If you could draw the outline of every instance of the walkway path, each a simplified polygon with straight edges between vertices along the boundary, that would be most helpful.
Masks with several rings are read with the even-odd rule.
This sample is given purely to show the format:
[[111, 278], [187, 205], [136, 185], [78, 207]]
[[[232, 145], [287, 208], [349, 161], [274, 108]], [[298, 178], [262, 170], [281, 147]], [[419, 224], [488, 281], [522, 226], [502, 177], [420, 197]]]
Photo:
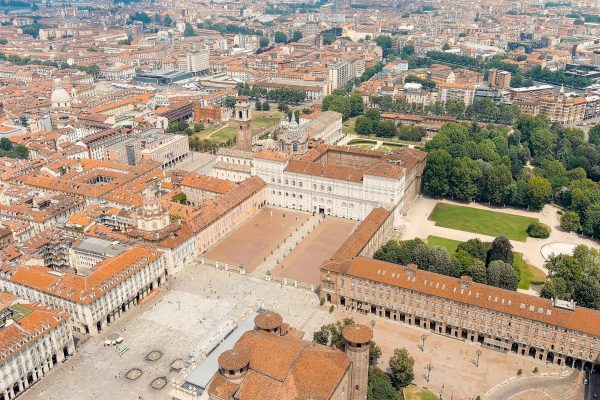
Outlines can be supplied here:
[[524, 377], [511, 380], [492, 389], [484, 396], [484, 400], [506, 400], [520, 397], [527, 392], [539, 392], [547, 394], [550, 398], [558, 400], [582, 400], [584, 395], [583, 375], [580, 371], [576, 370], [566, 376], [557, 375]]
[[513, 214], [536, 218], [553, 229], [548, 239], [527, 238], [525, 242], [511, 240], [514, 250], [523, 254], [523, 258], [528, 262], [541, 269], [547, 274], [547, 270], [544, 267], [545, 261], [541, 253], [541, 248], [546, 244], [558, 242], [564, 242], [594, 246], [598, 246], [598, 242], [560, 230], [560, 223], [557, 207], [547, 204], [541, 212], [535, 212], [506, 207], [496, 207], [475, 203], [466, 204], [447, 200], [438, 200], [422, 197], [415, 202], [406, 213], [404, 219], [404, 227], [401, 233], [402, 239], [419, 238], [425, 239], [431, 235], [455, 240], [464, 241], [475, 238], [485, 241], [493, 241], [494, 237], [485, 235], [436, 226], [435, 222], [428, 219], [435, 206], [439, 202]]
[[230, 126], [228, 125], [230, 124], [226, 123], [224, 125], [215, 130], [205, 137], [206, 141], [207, 140], [214, 134]]
[[318, 226], [323, 219], [322, 214], [315, 214], [305, 223], [296, 230], [279, 245], [276, 250], [272, 252], [272, 254], [268, 255], [264, 261], [258, 265], [258, 267], [251, 272], [250, 275], [263, 279], [267, 273], [276, 267], [287, 255], [291, 253], [296, 246]]

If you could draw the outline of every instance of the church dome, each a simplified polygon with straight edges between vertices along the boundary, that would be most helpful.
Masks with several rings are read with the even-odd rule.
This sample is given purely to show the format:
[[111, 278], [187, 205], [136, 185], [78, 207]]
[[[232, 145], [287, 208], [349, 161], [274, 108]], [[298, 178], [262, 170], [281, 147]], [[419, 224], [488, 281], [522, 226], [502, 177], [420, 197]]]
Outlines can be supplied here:
[[51, 95], [51, 102], [54, 103], [69, 103], [71, 100], [71, 96], [62, 86], [62, 81], [59, 79], [55, 79], [54, 84], [54, 89]]

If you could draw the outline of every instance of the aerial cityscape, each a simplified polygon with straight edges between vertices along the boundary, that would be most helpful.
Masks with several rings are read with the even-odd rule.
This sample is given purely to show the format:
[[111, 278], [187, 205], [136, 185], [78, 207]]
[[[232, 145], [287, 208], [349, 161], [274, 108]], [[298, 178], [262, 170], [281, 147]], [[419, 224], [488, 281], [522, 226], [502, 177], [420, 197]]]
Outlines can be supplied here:
[[0, 0], [0, 400], [589, 400], [600, 398], [600, 0], [183, 0]]

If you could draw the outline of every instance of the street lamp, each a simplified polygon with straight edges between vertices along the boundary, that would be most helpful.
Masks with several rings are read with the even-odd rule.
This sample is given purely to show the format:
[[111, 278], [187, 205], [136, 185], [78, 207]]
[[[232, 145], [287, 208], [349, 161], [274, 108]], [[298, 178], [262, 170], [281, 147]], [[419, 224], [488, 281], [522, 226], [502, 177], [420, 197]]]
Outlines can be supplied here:
[[478, 349], [476, 352], [477, 357], [476, 362], [476, 366], [479, 367], [479, 363], [480, 357], [482, 353], [481, 349]]
[[425, 368], [426, 368], [427, 372], [428, 372], [427, 375], [427, 382], [430, 382], [430, 375], [431, 371], [433, 368], [433, 367], [431, 363], [428, 363]]
[[424, 348], [425, 342], [427, 338], [427, 336], [428, 335], [424, 334], [421, 336], [422, 344], [421, 349], [424, 353]]

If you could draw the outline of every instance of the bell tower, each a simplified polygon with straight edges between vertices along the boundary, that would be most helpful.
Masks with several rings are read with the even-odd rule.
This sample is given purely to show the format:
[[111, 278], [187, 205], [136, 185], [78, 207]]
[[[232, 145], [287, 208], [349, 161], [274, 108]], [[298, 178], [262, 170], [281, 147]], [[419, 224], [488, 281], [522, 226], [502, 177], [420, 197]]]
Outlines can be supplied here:
[[238, 96], [236, 102], [233, 119], [229, 123], [237, 129], [236, 140], [236, 147], [241, 150], [246, 150], [248, 151], [252, 149], [251, 118], [252, 120], [251, 109], [251, 105], [248, 97], [244, 96]]
[[363, 400], [367, 398], [369, 354], [370, 343], [373, 337], [373, 333], [372, 329], [366, 326], [358, 324], [353, 324], [347, 326], [342, 329], [342, 335], [346, 343], [346, 353], [352, 362], [351, 384], [350, 400]]

